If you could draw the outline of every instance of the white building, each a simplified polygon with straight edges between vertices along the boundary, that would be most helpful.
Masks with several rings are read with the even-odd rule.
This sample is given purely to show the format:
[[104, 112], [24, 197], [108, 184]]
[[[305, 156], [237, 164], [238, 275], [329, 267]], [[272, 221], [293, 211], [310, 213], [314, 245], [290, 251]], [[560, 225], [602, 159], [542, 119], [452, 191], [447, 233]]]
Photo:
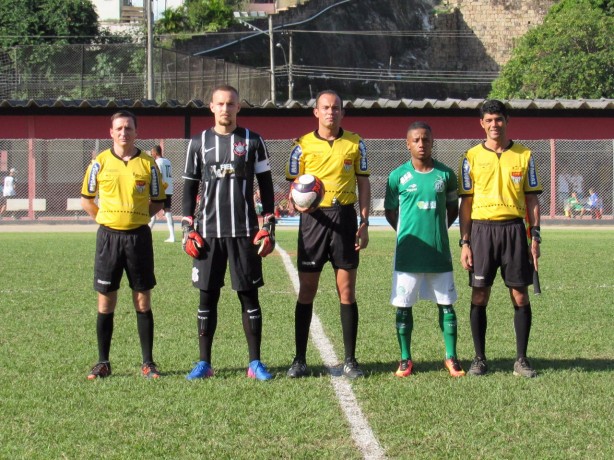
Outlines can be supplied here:
[[[118, 23], [123, 22], [129, 22], [137, 16], [137, 11], [142, 14], [146, 0], [91, 0], [95, 7], [99, 17], [99, 21], [104, 24]], [[183, 4], [185, 0], [151, 0], [152, 4], [152, 10], [155, 20], [161, 16], [163, 11], [169, 8], [176, 8]]]

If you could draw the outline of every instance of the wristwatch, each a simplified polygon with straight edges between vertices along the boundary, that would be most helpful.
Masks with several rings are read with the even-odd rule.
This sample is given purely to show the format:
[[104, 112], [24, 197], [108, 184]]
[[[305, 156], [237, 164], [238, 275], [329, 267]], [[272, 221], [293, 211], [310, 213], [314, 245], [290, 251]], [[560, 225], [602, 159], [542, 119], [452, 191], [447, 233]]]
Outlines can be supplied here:
[[470, 247], [471, 245], [470, 240], [460, 239], [459, 242], [459, 247], [462, 247], [464, 245], [468, 245]]
[[530, 228], [530, 233], [532, 240], [533, 240], [539, 244], [541, 244], [542, 239], [541, 241], [540, 227], [538, 226], [534, 226]]
[[360, 221], [360, 225], [361, 225], [365, 224], [363, 225], [369, 226], [369, 221], [370, 220], [361, 218]]

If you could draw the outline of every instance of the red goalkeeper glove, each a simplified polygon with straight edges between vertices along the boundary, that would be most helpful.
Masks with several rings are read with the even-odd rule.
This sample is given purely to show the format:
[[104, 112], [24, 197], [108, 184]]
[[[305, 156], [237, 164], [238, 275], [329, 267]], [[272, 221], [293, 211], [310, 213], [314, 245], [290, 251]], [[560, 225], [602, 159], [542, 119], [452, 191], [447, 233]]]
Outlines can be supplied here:
[[272, 214], [268, 214], [264, 216], [262, 227], [256, 235], [253, 241], [253, 245], [259, 245], [258, 253], [261, 257], [265, 257], [273, 251], [275, 247], [275, 216]]
[[206, 249], [205, 242], [199, 232], [195, 230], [194, 225], [193, 217], [189, 216], [182, 218], [182, 226], [183, 234], [182, 245], [185, 252], [193, 258], [198, 259], [204, 258], [206, 254]]

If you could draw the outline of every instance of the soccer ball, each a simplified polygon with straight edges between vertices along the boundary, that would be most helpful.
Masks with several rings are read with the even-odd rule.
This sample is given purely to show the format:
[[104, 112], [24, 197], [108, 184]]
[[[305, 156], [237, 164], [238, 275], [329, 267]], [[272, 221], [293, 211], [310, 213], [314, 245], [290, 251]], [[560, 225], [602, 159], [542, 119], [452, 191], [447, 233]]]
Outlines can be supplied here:
[[301, 208], [300, 212], [310, 212], [316, 209], [320, 205], [325, 193], [325, 188], [323, 182], [317, 177], [309, 174], [305, 174], [296, 178], [291, 185], [291, 196], [295, 205]]

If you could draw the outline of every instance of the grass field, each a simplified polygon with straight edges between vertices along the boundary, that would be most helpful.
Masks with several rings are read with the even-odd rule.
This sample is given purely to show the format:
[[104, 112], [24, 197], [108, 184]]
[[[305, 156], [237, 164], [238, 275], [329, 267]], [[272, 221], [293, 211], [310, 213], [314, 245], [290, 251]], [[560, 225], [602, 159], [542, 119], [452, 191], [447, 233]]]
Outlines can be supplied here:
[[[265, 260], [266, 286], [259, 291], [264, 313], [263, 359], [275, 375], [273, 382], [257, 382], [246, 378], [247, 352], [240, 321], [240, 308], [235, 294], [225, 287], [220, 303], [220, 317], [213, 353], [216, 378], [190, 383], [184, 379], [198, 355], [195, 318], [198, 296], [190, 281], [190, 261], [178, 245], [164, 244], [165, 232], [155, 232], [157, 286], [153, 293], [156, 328], [155, 358], [165, 376], [156, 382], [139, 378], [140, 353], [135, 318], [125, 278], [121, 289], [112, 349], [113, 377], [89, 383], [85, 376], [97, 357], [95, 330], [96, 309], [92, 281], [94, 233], [32, 233], [0, 233], [0, 459], [77, 458], [137, 459], [142, 458], [361, 458], [317, 350], [310, 345], [308, 359], [315, 376], [295, 381], [284, 376], [293, 356], [293, 318], [295, 293], [277, 252]], [[368, 377], [351, 385], [372, 430], [389, 458], [614, 458], [612, 411], [614, 404], [614, 336], [612, 332], [614, 289], [614, 230], [571, 230], [544, 228], [541, 265], [542, 296], [532, 298], [534, 325], [528, 353], [540, 375], [532, 381], [511, 376], [515, 349], [511, 307], [506, 288], [497, 280], [489, 308], [487, 350], [492, 373], [483, 378], [451, 379], [442, 368], [443, 344], [438, 328], [436, 306], [421, 301], [416, 307], [412, 350], [417, 374], [403, 381], [393, 376], [399, 354], [394, 329], [394, 309], [388, 305], [394, 236], [391, 231], [372, 231], [370, 247], [362, 255], [357, 293], [360, 311], [358, 358]], [[338, 355], [342, 357], [338, 304], [330, 270], [325, 270], [315, 308]], [[473, 349], [468, 321], [469, 295], [465, 273], [457, 269], [460, 360], [468, 368]], [[294, 255], [296, 230], [278, 230], [280, 246]], [[456, 269], [459, 248], [453, 248]], [[455, 228], [450, 241], [459, 238]]]

